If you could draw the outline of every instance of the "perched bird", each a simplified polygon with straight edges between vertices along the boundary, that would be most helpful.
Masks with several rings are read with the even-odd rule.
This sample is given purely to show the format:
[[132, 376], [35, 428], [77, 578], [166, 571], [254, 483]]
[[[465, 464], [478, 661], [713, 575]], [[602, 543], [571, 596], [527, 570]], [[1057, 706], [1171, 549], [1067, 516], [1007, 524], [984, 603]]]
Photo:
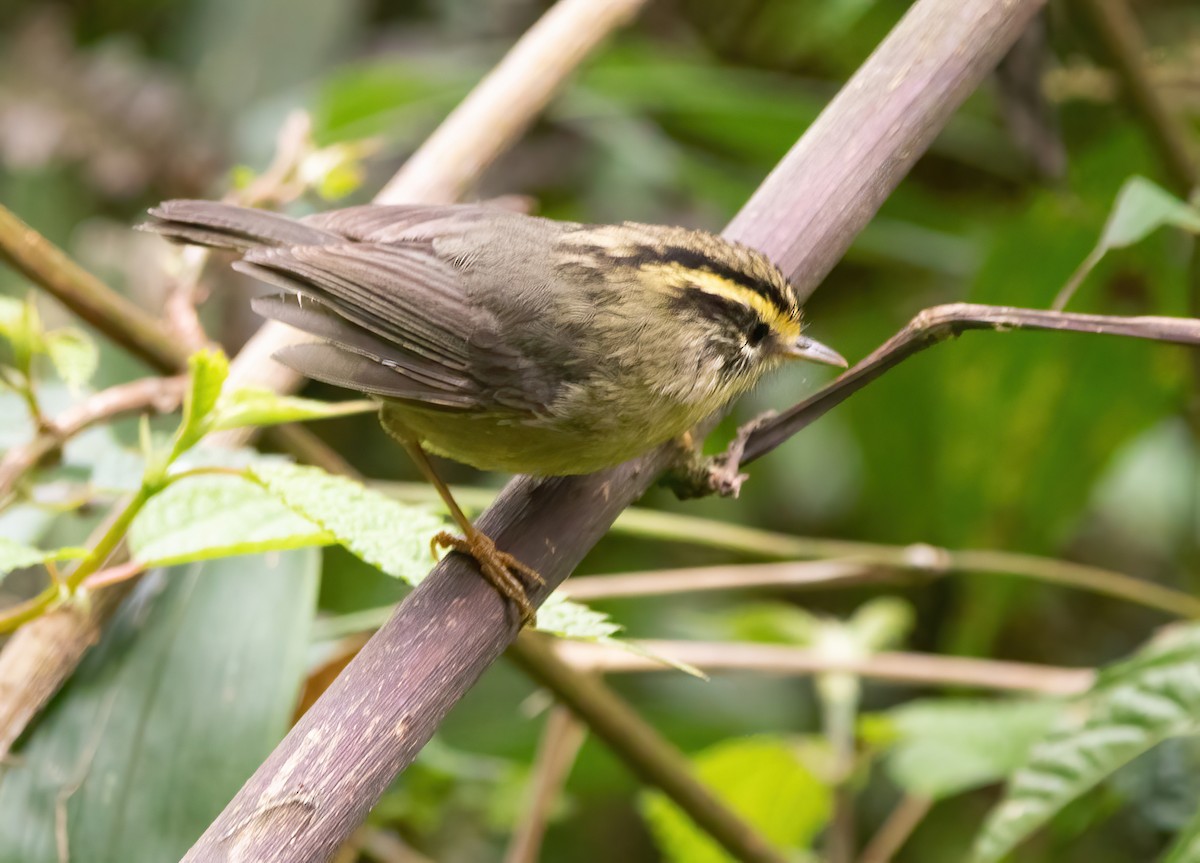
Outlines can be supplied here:
[[804, 335], [799, 300], [785, 276], [762, 254], [698, 230], [640, 224], [589, 225], [548, 220], [483, 205], [357, 206], [292, 220], [283, 215], [208, 201], [172, 200], [152, 209], [145, 228], [175, 241], [233, 250], [242, 258], [232, 266], [285, 292], [251, 301], [256, 312], [318, 337], [316, 342], [286, 347], [276, 357], [308, 377], [378, 397], [382, 424], [407, 450], [444, 500], [465, 538], [441, 534], [438, 543], [475, 557], [484, 576], [518, 607], [526, 623], [534, 616], [521, 578], [541, 579], [472, 526], [432, 467], [427, 451], [484, 469], [546, 476], [588, 473], [620, 463], [677, 436], [755, 385], [764, 374], [793, 358], [845, 366], [842, 356]]

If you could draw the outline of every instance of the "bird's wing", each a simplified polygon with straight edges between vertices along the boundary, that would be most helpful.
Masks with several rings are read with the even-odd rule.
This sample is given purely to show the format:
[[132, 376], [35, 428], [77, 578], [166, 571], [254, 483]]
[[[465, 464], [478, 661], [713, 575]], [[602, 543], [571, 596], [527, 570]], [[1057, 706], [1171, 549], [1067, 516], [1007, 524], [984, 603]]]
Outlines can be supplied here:
[[[261, 247], [248, 251], [236, 268], [299, 296], [295, 298], [272, 298], [258, 303], [258, 310], [330, 342], [326, 347], [307, 346], [282, 351], [279, 359], [307, 376], [366, 392], [450, 410], [501, 410], [535, 414], [546, 405], [515, 383], [509, 372], [536, 373], [536, 364], [507, 347], [491, 314], [469, 299], [461, 272], [453, 264], [438, 257], [429, 242], [411, 241], [393, 245], [349, 239], [345, 242], [310, 246]], [[477, 362], [484, 345], [489, 353], [488, 362]]]

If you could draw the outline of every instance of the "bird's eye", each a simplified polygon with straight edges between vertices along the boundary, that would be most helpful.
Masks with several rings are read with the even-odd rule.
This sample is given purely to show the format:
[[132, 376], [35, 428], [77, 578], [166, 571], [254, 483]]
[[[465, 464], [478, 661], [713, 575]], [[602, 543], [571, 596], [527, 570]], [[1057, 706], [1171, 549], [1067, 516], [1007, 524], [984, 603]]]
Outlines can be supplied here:
[[770, 326], [764, 322], [760, 322], [753, 327], [747, 337], [747, 344], [751, 347], [757, 347], [770, 334]]

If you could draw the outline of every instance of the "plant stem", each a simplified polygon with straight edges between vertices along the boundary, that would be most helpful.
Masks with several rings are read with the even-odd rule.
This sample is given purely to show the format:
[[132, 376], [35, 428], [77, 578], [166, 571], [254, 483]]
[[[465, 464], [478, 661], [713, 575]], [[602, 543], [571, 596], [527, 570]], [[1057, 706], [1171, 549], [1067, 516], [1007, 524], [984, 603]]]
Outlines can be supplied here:
[[127, 350], [159, 369], [177, 369], [186, 365], [187, 347], [173, 337], [156, 318], [131, 301], [113, 291], [97, 278], [74, 262], [62, 251], [0, 204], [0, 258]]
[[557, 658], [543, 636], [523, 634], [509, 647], [509, 656], [532, 676], [553, 691], [557, 699], [586, 721], [589, 730], [607, 743], [644, 782], [660, 788], [688, 814], [696, 824], [739, 860], [782, 863], [783, 858], [719, 802], [707, 787], [694, 778], [690, 766], [672, 745], [650, 728], [622, 701], [611, 694], [605, 684], [595, 677], [579, 673]]
[[533, 767], [526, 805], [512, 837], [504, 858], [504, 863], [537, 863], [543, 837], [554, 807], [586, 736], [587, 726], [562, 705], [555, 705], [547, 716]]
[[907, 795], [902, 798], [864, 850], [857, 863], [889, 863], [932, 808], [933, 801], [925, 797], [914, 795]]
[[90, 555], [81, 562], [66, 578], [66, 586], [71, 594], [78, 590], [86, 578], [101, 569], [124, 539], [130, 525], [135, 517], [158, 489], [142, 484], [134, 495], [124, 504], [95, 545]]
[[788, 676], [805, 676], [840, 672], [877, 680], [921, 686], [965, 687], [1043, 693], [1053, 695], [1075, 695], [1087, 690], [1096, 676], [1092, 669], [1047, 666], [920, 653], [883, 652], [860, 658], [834, 658], [810, 649], [778, 644], [657, 640], [638, 640], [633, 643], [650, 655], [634, 653], [615, 646], [565, 640], [553, 644], [556, 655], [578, 670], [602, 673], [667, 672], [672, 667], [654, 659], [655, 654], [677, 660], [710, 673], [729, 671], [749, 671]]
[[58, 416], [44, 423], [41, 431], [28, 443], [11, 448], [0, 459], [0, 507], [13, 490], [21, 476], [34, 468], [41, 460], [87, 428], [123, 415], [151, 410], [160, 413], [173, 411], [179, 405], [186, 383], [186, 378], [181, 376], [172, 378], [145, 378], [112, 387], [93, 394], [73, 405]]
[[0, 634], [14, 631], [24, 624], [39, 617], [52, 607], [62, 596], [61, 591], [57, 585], [51, 585], [36, 596], [32, 598], [5, 609], [0, 614]]

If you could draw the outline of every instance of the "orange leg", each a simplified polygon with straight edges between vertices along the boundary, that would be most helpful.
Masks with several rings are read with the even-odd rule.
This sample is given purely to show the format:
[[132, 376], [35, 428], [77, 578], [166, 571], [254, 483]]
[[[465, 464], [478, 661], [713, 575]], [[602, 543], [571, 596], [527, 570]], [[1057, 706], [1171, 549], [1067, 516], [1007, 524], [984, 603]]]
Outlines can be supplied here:
[[424, 450], [417, 441], [406, 439], [401, 441], [422, 474], [436, 490], [447, 506], [451, 516], [463, 531], [464, 537], [457, 537], [447, 532], [441, 532], [432, 539], [431, 547], [436, 555], [437, 548], [448, 548], [467, 555], [475, 559], [484, 578], [503, 596], [510, 600], [520, 612], [523, 624], [530, 625], [536, 622], [536, 611], [529, 599], [521, 576], [537, 584], [545, 584], [537, 571], [525, 565], [509, 554], [498, 549], [492, 539], [477, 529], [462, 511], [449, 489], [441, 480]]

